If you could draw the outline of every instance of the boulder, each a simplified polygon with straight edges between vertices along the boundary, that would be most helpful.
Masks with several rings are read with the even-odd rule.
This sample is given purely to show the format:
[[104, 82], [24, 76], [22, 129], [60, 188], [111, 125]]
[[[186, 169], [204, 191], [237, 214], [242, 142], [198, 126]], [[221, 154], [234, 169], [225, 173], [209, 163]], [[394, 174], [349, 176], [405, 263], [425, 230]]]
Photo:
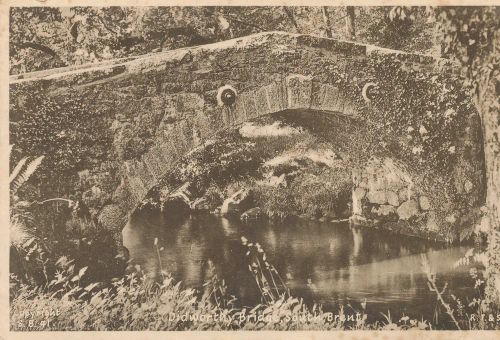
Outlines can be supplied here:
[[387, 203], [391, 205], [397, 207], [399, 206], [399, 198], [398, 194], [392, 191], [387, 191], [386, 193]]
[[191, 201], [190, 196], [191, 194], [189, 190], [190, 184], [188, 181], [181, 186], [176, 189], [167, 196], [164, 200], [162, 204], [162, 210], [167, 213], [177, 215], [181, 215], [187, 213], [191, 210]]
[[367, 191], [363, 188], [357, 187], [352, 193], [352, 213], [355, 215], [362, 215], [362, 201], [365, 197]]
[[419, 201], [420, 207], [422, 210], [429, 210], [431, 209], [431, 205], [428, 197], [423, 195], [419, 197]]
[[431, 211], [431, 212], [428, 213], [427, 217], [426, 226], [428, 230], [433, 231], [438, 231], [439, 227], [437, 221], [436, 213]]
[[381, 205], [386, 203], [387, 201], [386, 193], [385, 191], [377, 190], [376, 191], [372, 191], [368, 192], [367, 197], [367, 198], [370, 203], [377, 204]]
[[271, 176], [269, 179], [269, 185], [273, 187], [287, 187], [287, 182], [285, 176], [285, 174], [281, 174], [280, 176]]
[[417, 215], [419, 211], [418, 204], [415, 200], [411, 199], [407, 201], [402, 203], [397, 210], [398, 217], [402, 220], [407, 220], [411, 218], [412, 217]]
[[380, 206], [372, 208], [372, 213], [376, 214], [380, 216], [384, 216], [395, 215], [396, 213], [396, 212], [395, 208], [391, 205], [380, 205]]
[[406, 187], [407, 188], [400, 189], [398, 193], [400, 203], [410, 199], [414, 198], [415, 194], [412, 188]]
[[240, 217], [241, 220], [245, 222], [261, 219], [263, 215], [262, 211], [259, 207], [255, 207], [244, 212]]
[[222, 216], [233, 214], [238, 214], [250, 208], [251, 202], [250, 191], [247, 189], [240, 189], [230, 197], [224, 201], [220, 212]]

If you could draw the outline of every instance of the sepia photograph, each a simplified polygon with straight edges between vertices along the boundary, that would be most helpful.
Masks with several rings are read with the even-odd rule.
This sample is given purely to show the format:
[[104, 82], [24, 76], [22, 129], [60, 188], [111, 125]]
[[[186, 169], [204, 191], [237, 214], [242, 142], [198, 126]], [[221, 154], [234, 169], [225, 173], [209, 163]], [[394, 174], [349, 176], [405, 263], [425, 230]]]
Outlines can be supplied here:
[[72, 6], [33, 1], [28, 5], [8, 6], [2, 28], [8, 42], [5, 82], [8, 94], [8, 143], [2, 150], [9, 163], [8, 230], [8, 271], [1, 280], [8, 281], [8, 333], [81, 331], [430, 331], [500, 330], [500, 6], [285, 6], [172, 5], [168, 6], [112, 5]]

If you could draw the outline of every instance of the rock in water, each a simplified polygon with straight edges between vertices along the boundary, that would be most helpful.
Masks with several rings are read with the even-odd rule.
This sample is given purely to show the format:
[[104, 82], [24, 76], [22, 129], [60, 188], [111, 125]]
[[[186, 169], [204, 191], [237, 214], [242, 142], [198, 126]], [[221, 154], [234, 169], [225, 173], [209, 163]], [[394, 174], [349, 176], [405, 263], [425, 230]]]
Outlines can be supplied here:
[[411, 199], [401, 204], [399, 208], [397, 209], [397, 213], [400, 219], [403, 220], [407, 220], [414, 216], [418, 214], [419, 211], [418, 204], [415, 200]]
[[259, 207], [255, 207], [244, 212], [240, 217], [241, 220], [245, 222], [259, 220], [262, 216], [263, 214], [260, 208]]
[[162, 206], [162, 210], [167, 213], [177, 215], [181, 215], [185, 214], [189, 212], [191, 208], [191, 200], [190, 198], [191, 194], [189, 191], [190, 182], [185, 183], [170, 194], [164, 201]]
[[250, 208], [251, 202], [250, 191], [247, 189], [241, 189], [224, 201], [220, 212], [222, 216], [233, 214], [238, 214]]

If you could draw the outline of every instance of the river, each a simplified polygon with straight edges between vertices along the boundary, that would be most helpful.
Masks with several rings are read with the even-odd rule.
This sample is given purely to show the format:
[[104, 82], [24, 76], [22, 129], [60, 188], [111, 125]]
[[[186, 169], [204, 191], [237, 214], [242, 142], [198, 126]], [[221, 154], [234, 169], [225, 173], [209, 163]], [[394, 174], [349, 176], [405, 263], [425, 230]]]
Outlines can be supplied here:
[[200, 288], [208, 276], [209, 260], [213, 263], [217, 273], [227, 284], [229, 292], [237, 297], [241, 305], [250, 306], [260, 303], [260, 296], [256, 285], [249, 271], [245, 254], [246, 250], [241, 241], [242, 236], [253, 242], [260, 243], [270, 261], [282, 276], [294, 296], [301, 297], [308, 303], [316, 302], [322, 304], [325, 310], [336, 311], [340, 304], [358, 309], [364, 300], [369, 319], [383, 319], [381, 313], [389, 313], [398, 319], [404, 314], [414, 318], [432, 320], [437, 304], [435, 294], [429, 291], [425, 275], [421, 269], [421, 254], [426, 254], [441, 284], [448, 283], [447, 291], [459, 296], [471, 293], [473, 284], [467, 273], [468, 269], [463, 267], [454, 268], [453, 264], [467, 251], [468, 247], [460, 246], [453, 247], [367, 228], [350, 227], [348, 223], [330, 223], [306, 220], [300, 220], [284, 223], [265, 221], [246, 224], [236, 219], [228, 219], [207, 214], [195, 215], [173, 223], [167, 223], [159, 213], [146, 213], [131, 219], [123, 231], [123, 240], [130, 253], [131, 259], [149, 274], [159, 274], [159, 263], [153, 239], [158, 238], [158, 247], [164, 248], [160, 253], [161, 264], [164, 270], [170, 273], [186, 287]]

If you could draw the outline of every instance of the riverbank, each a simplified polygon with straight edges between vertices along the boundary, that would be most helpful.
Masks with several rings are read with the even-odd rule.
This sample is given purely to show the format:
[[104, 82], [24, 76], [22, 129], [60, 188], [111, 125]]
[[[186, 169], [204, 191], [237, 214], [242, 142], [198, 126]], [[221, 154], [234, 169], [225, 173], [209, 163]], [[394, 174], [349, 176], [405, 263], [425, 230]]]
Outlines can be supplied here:
[[[331, 315], [355, 315], [365, 303], [360, 300], [352, 313], [344, 312], [350, 303], [338, 302], [326, 312], [319, 306], [324, 304], [313, 299], [309, 303], [293, 298], [286, 284], [282, 286], [284, 294], [270, 297], [256, 280], [264, 301], [255, 300], [246, 305], [255, 311], [279, 313], [280, 320], [239, 317], [247, 311], [241, 306], [228, 305], [242, 298], [243, 294], [228, 295], [227, 287], [217, 279], [217, 291], [226, 297], [211, 294], [204, 300], [204, 290], [189, 288], [181, 289], [181, 282], [176, 279], [158, 284], [140, 267], [133, 266], [128, 275], [123, 273], [130, 256], [126, 249], [120, 250], [120, 243], [116, 235], [121, 225], [120, 220], [111, 218], [111, 223], [102, 223], [103, 211], [96, 219], [84, 211], [86, 206], [76, 202], [56, 224], [49, 217], [57, 213], [57, 208], [50, 214], [39, 210], [33, 217], [44, 216], [37, 235], [11, 247], [16, 253], [11, 258], [11, 293], [13, 329], [53, 326], [57, 329], [197, 329], [206, 327], [212, 329], [398, 329], [432, 327], [426, 322], [422, 324], [402, 313], [398, 322], [387, 316], [386, 321], [361, 319], [331, 320]], [[167, 218], [171, 228], [176, 222], [174, 215], [181, 219], [194, 211], [221, 214], [237, 220], [251, 228], [263, 220], [289, 221], [295, 217], [310, 220], [327, 221], [343, 219], [351, 215], [349, 201], [352, 189], [351, 175], [352, 165], [347, 157], [335, 151], [333, 145], [299, 127], [272, 120], [247, 125], [238, 131], [232, 131], [192, 151], [160, 184], [138, 208], [136, 213], [158, 210]], [[170, 276], [161, 266], [161, 251], [174, 249], [163, 242], [177, 240], [170, 235], [159, 242], [156, 236], [146, 244], [153, 245], [153, 255], [148, 259], [160, 262], [159, 274], [163, 279]], [[46, 320], [46, 313], [34, 313], [45, 318], [35, 320], [33, 315], [21, 314], [25, 309], [48, 310], [49, 317], [59, 317], [52, 323]], [[358, 253], [350, 257], [350, 262], [358, 257], [362, 241], [358, 234], [354, 234], [354, 247]], [[190, 231], [184, 237], [203, 236], [206, 224]], [[237, 316], [229, 320], [219, 317], [217, 321], [207, 315], [221, 315], [231, 310]], [[248, 266], [235, 258], [225, 263], [245, 270]], [[287, 282], [292, 281], [295, 274], [283, 270]], [[321, 283], [304, 278], [308, 286], [317, 287]], [[171, 318], [169, 313], [186, 316], [186, 320]], [[204, 277], [209, 282], [215, 277], [226, 278], [217, 274]], [[189, 252], [178, 251], [182, 254], [200, 251], [191, 245]], [[227, 224], [218, 230], [227, 233], [231, 230]], [[73, 317], [77, 310], [84, 311], [83, 316]], [[162, 320], [148, 323], [149, 317]], [[448, 328], [450, 325], [439, 324], [435, 327]], [[196, 319], [190, 320], [190, 315], [199, 315]], [[335, 241], [328, 246], [335, 250]], [[35, 326], [25, 320], [34, 320]]]
[[[257, 243], [253, 243], [243, 237], [238, 242], [243, 254], [233, 253], [228, 260], [233, 266], [237, 266], [249, 276], [238, 274], [240, 278], [239, 289], [245, 289], [243, 283], [247, 281], [262, 289], [265, 281], [271, 290], [261, 289], [261, 302], [251, 304], [245, 303], [229, 289], [227, 278], [218, 271], [215, 265], [209, 268], [201, 286], [179, 281], [167, 271], [168, 263], [162, 256], [168, 246], [162, 236], [148, 242], [152, 253], [151, 260], [160, 265], [160, 279], [155, 282], [146, 274], [147, 266], [134, 266], [131, 273], [105, 281], [86, 281], [87, 274], [92, 268], [77, 267], [69, 260], [56, 261], [60, 274], [50, 278], [50, 285], [34, 286], [11, 279], [11, 329], [20, 331], [27, 330], [241, 330], [339, 330], [452, 329], [457, 329], [444, 309], [438, 304], [439, 321], [411, 316], [405, 313], [389, 312], [375, 308], [362, 300], [352, 303], [343, 302], [340, 298], [333, 306], [325, 308], [322, 303], [308, 302], [288, 287], [272, 280], [270, 274], [279, 282], [279, 274], [288, 282], [290, 273], [276, 271], [269, 258], [276, 259]], [[463, 311], [450, 300], [449, 293], [456, 292], [447, 290], [445, 299], [453, 308], [454, 315], [462, 329], [493, 329], [497, 326], [495, 322], [481, 322], [480, 309], [477, 305], [463, 306]], [[312, 281], [311, 288], [316, 285], [321, 288], [320, 282]], [[191, 253], [196, 258], [199, 251], [195, 248]], [[247, 266], [264, 270], [248, 271]], [[433, 293], [429, 291], [429, 296], [426, 301], [432, 300]], [[207, 229], [207, 235], [214, 235], [213, 230]], [[384, 272], [374, 268], [378, 276]], [[359, 272], [367, 273], [369, 266]], [[178, 238], [173, 238], [174, 243], [180, 242]], [[464, 271], [462, 279], [468, 276]], [[338, 254], [345, 253], [339, 248]], [[388, 263], [380, 263], [388, 268]], [[270, 278], [263, 282], [262, 277]], [[181, 234], [187, 236], [185, 229]], [[422, 270], [417, 266], [414, 271]], [[313, 249], [321, 248], [316, 245]]]

